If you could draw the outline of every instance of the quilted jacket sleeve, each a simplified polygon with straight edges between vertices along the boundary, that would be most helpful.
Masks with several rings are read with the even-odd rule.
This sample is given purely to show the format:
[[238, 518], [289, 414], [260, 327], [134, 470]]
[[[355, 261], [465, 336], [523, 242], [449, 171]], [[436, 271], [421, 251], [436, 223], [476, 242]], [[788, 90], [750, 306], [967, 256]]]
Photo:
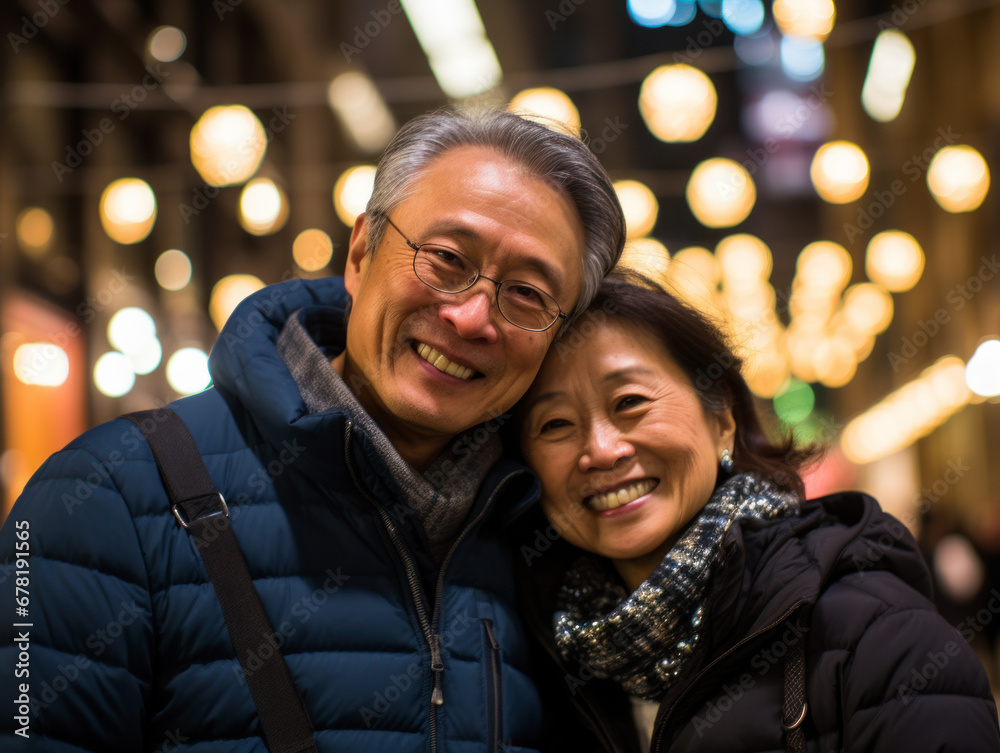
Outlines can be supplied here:
[[[7, 751], [142, 751], [152, 670], [154, 631], [147, 574], [132, 516], [115, 481], [116, 467], [130, 461], [114, 441], [93, 441], [93, 431], [51, 457], [29, 483], [0, 532], [0, 694], [6, 707], [0, 717], [0, 749]], [[112, 431], [104, 429], [106, 440]]]
[[844, 749], [852, 751], [886, 751], [975, 753], [1000, 750], [997, 712], [982, 663], [957, 629], [946, 622], [922, 596], [923, 602], [891, 607], [875, 615], [862, 634], [844, 676]]

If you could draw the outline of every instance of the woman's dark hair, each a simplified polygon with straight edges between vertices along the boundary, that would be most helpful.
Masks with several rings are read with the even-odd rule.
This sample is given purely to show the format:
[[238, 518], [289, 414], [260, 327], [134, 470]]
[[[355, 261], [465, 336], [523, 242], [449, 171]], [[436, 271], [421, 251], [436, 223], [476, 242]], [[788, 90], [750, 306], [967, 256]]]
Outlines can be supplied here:
[[799, 471], [819, 454], [816, 445], [796, 447], [791, 436], [779, 443], [769, 439], [756, 412], [752, 395], [741, 373], [743, 362], [733, 351], [722, 332], [706, 316], [692, 308], [648, 278], [631, 272], [625, 274], [619, 273], [605, 278], [588, 309], [553, 347], [565, 347], [574, 329], [584, 336], [592, 317], [610, 316], [642, 329], [657, 338], [688, 377], [706, 411], [717, 414], [731, 408], [736, 427], [733, 452], [733, 472], [750, 472], [804, 499], [804, 486]]

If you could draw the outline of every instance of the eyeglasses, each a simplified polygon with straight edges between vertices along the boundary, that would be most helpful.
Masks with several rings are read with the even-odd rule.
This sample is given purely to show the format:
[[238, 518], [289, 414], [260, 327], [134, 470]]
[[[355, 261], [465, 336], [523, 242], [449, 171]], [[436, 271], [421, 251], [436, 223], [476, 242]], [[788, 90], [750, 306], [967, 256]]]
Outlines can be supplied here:
[[548, 329], [560, 319], [567, 319], [566, 315], [552, 296], [532, 284], [515, 280], [497, 281], [482, 274], [478, 266], [462, 253], [450, 247], [432, 243], [417, 245], [408, 239], [390, 219], [385, 218], [414, 251], [413, 268], [417, 278], [432, 289], [449, 294], [457, 294], [468, 290], [482, 278], [494, 284], [498, 309], [505, 319], [519, 328], [530, 331], [543, 331]]

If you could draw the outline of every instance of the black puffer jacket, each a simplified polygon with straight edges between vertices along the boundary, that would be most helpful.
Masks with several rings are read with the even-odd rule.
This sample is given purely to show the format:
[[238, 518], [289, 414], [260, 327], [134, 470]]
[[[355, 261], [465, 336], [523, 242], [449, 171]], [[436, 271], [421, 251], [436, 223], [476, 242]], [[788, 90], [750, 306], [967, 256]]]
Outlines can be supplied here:
[[[810, 752], [857, 751], [1000, 751], [997, 712], [983, 667], [966, 642], [975, 634], [975, 626], [961, 632], [941, 619], [929, 600], [930, 578], [910, 533], [868, 496], [848, 492], [806, 502], [801, 516], [772, 523], [746, 522], [733, 526], [724, 540], [723, 566], [714, 574], [705, 608], [703, 649], [689, 675], [661, 701], [651, 751], [784, 751], [781, 721], [785, 657], [800, 638], [805, 642], [808, 713], [804, 726]], [[639, 751], [629, 700], [615, 683], [595, 679], [587, 667], [560, 659], [552, 635], [553, 598], [569, 561], [580, 553], [557, 538], [553, 529], [537, 518], [524, 524], [520, 580], [524, 611], [552, 669], [542, 696], [551, 700], [549, 723], [555, 750]]]

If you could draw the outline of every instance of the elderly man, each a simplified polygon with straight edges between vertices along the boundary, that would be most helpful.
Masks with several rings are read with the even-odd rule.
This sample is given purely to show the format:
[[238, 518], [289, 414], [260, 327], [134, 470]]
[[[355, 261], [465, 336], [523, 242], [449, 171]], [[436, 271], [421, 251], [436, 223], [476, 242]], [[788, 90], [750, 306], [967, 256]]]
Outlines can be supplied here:
[[210, 361], [215, 387], [171, 406], [189, 428], [214, 484], [229, 505], [229, 520], [273, 633], [268, 641], [238, 657], [196, 541], [177, 523], [146, 440], [133, 423], [122, 418], [91, 430], [49, 459], [29, 484], [0, 534], [0, 557], [30, 571], [23, 582], [8, 566], [0, 600], [11, 611], [28, 582], [30, 612], [0, 625], [0, 689], [10, 708], [0, 718], [5, 750], [96, 751], [267, 750], [248, 676], [280, 649], [321, 751], [460, 751], [537, 748], [541, 733], [540, 697], [530, 678], [527, 643], [516, 615], [505, 524], [535, 499], [537, 482], [520, 465], [502, 459], [497, 433], [506, 412], [527, 389], [561, 326], [587, 303], [622, 251], [625, 222], [611, 182], [581, 140], [502, 111], [444, 111], [417, 118], [402, 129], [381, 159], [367, 211], [354, 225], [344, 278], [288, 282], [266, 288], [240, 304], [219, 337]]

